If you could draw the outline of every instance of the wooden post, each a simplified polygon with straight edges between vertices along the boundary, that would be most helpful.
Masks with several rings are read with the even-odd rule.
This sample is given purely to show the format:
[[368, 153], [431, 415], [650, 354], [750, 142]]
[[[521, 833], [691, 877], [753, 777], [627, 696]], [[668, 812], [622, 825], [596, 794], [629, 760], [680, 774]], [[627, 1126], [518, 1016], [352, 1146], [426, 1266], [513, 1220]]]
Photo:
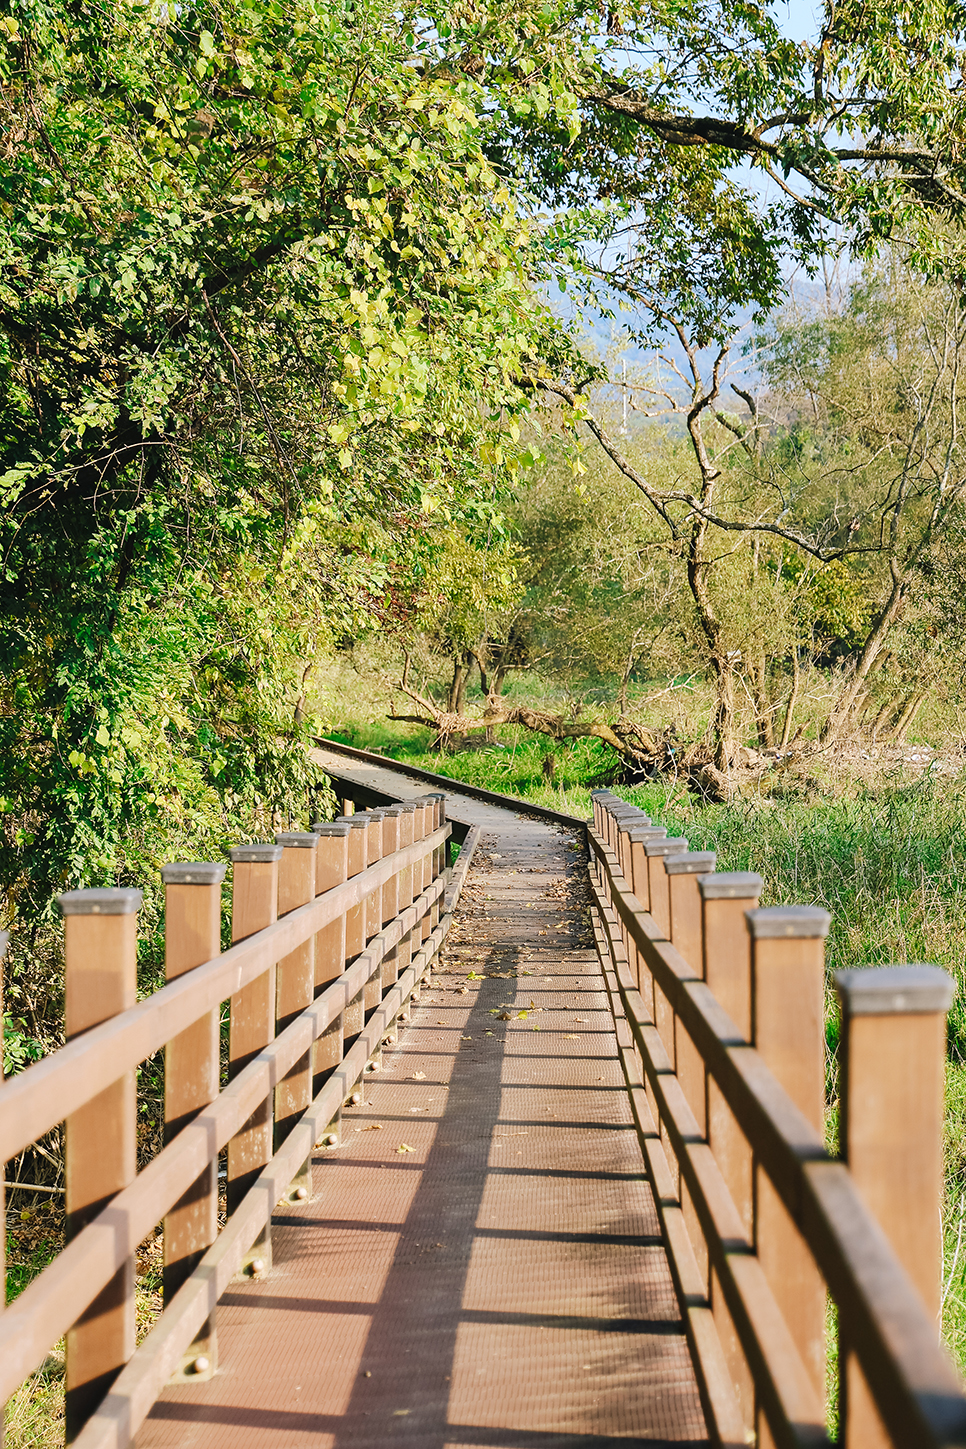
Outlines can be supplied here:
[[[414, 842], [415, 808], [410, 802], [401, 802], [394, 809], [397, 814], [399, 834], [399, 848], [403, 849]], [[414, 897], [414, 875], [412, 867], [404, 867], [397, 875], [398, 909], [400, 914], [412, 904]], [[398, 969], [400, 973], [408, 969], [413, 955], [413, 937], [411, 932], [402, 938], [397, 949], [398, 959]]]
[[[348, 839], [347, 878], [352, 878], [367, 867], [368, 827], [362, 815], [343, 817], [339, 823], [349, 824], [350, 832]], [[347, 910], [345, 917], [345, 966], [352, 964], [363, 951], [365, 943], [365, 902]], [[343, 1048], [344, 1052], [355, 1040], [365, 1025], [364, 994], [361, 989], [347, 1005], [343, 1014]]]
[[[712, 852], [684, 852], [664, 857], [664, 867], [667, 879], [670, 941], [697, 976], [703, 973], [702, 902], [697, 882], [698, 878], [714, 871], [717, 856]], [[701, 1134], [707, 1136], [706, 1097], [706, 1074], [702, 1056], [679, 1019], [671, 1012], [674, 1050], [672, 1057], [685, 1099], [693, 1112]], [[678, 1185], [683, 1216], [700, 1270], [707, 1282], [708, 1258], [705, 1242], [686, 1182], [682, 1178]], [[663, 1002], [663, 1010], [669, 1012], [668, 1004]]]
[[[347, 823], [350, 827], [348, 850], [348, 878], [352, 878], [366, 868], [368, 863], [368, 823], [363, 813], [343, 817], [335, 823]], [[351, 964], [365, 947], [366, 906], [364, 901], [346, 913], [346, 963]]]
[[644, 847], [650, 841], [661, 840], [667, 838], [667, 830], [663, 827], [652, 825], [648, 826], [636, 826], [630, 834], [631, 858], [631, 875], [628, 882], [644, 910], [650, 913], [650, 891], [648, 862]]
[[668, 890], [669, 938], [679, 953], [692, 968], [697, 976], [703, 976], [703, 928], [702, 901], [697, 878], [714, 872], [716, 863], [716, 853], [686, 851], [667, 856], [664, 863]]
[[670, 939], [670, 908], [667, 873], [664, 867], [665, 857], [687, 852], [689, 848], [685, 837], [655, 838], [644, 842], [644, 852], [648, 862], [648, 878], [650, 905], [650, 913], [665, 939]]
[[[384, 853], [383, 842], [383, 823], [386, 813], [384, 809], [377, 809], [366, 812], [364, 817], [367, 822], [367, 865], [372, 865], [382, 859]], [[382, 901], [383, 887], [378, 887], [366, 897], [366, 918], [365, 935], [367, 944], [382, 929]]]
[[[714, 852], [695, 852], [685, 851], [664, 857], [668, 896], [669, 939], [679, 953], [699, 977], [703, 974], [703, 929], [702, 902], [697, 879], [714, 871], [716, 857]], [[673, 1060], [686, 1098], [699, 1123], [702, 1133], [706, 1131], [705, 1108], [705, 1074], [702, 1059], [687, 1033], [675, 1018]]]
[[[946, 1017], [955, 989], [952, 979], [936, 965], [911, 965], [838, 971], [834, 978], [842, 1002], [840, 1148], [859, 1191], [876, 1217], [938, 1326], [941, 1305], [944, 1079], [946, 1050]], [[848, 1339], [848, 1322], [840, 1324], [841, 1410], [845, 1449], [877, 1449], [894, 1443], [882, 1424]]]
[[[385, 812], [382, 825], [384, 858], [395, 854], [398, 849], [399, 827], [399, 816], [389, 807]], [[383, 887], [383, 926], [388, 925], [398, 913], [398, 886], [397, 877], [393, 874]], [[383, 993], [392, 987], [398, 976], [398, 950], [394, 946], [383, 959], [381, 976]]]
[[[385, 811], [367, 812], [369, 824], [367, 835], [367, 865], [373, 865], [381, 859], [383, 854], [383, 823]], [[367, 943], [378, 934], [382, 926], [383, 887], [377, 887], [366, 897], [366, 937]], [[369, 978], [364, 991], [364, 1011], [368, 1013], [379, 1005], [382, 993], [381, 968]], [[382, 1055], [377, 1052], [377, 1059]]]
[[[616, 851], [620, 871], [630, 888], [632, 879], [632, 849], [631, 834], [638, 825], [649, 823], [649, 818], [635, 807], [633, 815], [629, 811], [621, 812], [616, 821]], [[625, 924], [621, 920], [620, 927], [629, 969], [635, 982], [639, 979], [639, 968], [637, 948]]]
[[[750, 1042], [752, 1033], [751, 962], [750, 938], [745, 912], [757, 905], [763, 882], [756, 873], [717, 873], [697, 878], [702, 901], [705, 982], [721, 1006], [735, 1023], [739, 1040]], [[707, 1132], [709, 1144], [739, 1213], [749, 1242], [754, 1242], [753, 1204], [754, 1188], [752, 1151], [710, 1073], [707, 1079]], [[754, 1434], [756, 1408], [753, 1382], [716, 1277], [712, 1271], [709, 1286], [714, 1318], [739, 1400], [747, 1432]]]
[[[232, 942], [242, 940], [273, 923], [277, 917], [278, 880], [282, 846], [260, 843], [232, 848]], [[274, 965], [231, 997], [229, 1020], [229, 1079], [233, 1079], [275, 1036], [276, 971]], [[273, 1155], [273, 1096], [271, 1092], [228, 1144], [226, 1192], [227, 1212], [230, 1217]], [[258, 1277], [272, 1267], [271, 1225], [269, 1221], [245, 1256], [241, 1269], [242, 1275]]]
[[[432, 804], [431, 824], [430, 828], [433, 833], [440, 828], [442, 811], [445, 800], [445, 796], [440, 792], [432, 792], [426, 797]], [[430, 860], [430, 881], [435, 881], [443, 871], [443, 851], [437, 847]], [[439, 922], [442, 912], [442, 901], [438, 898], [431, 908], [429, 919], [430, 932], [435, 929]]]
[[[396, 851], [400, 850], [412, 834], [412, 813], [403, 804], [397, 804], [388, 811], [388, 817], [392, 822], [393, 837]], [[386, 970], [395, 981], [408, 964], [411, 957], [411, 941], [404, 937], [393, 949], [389, 955]], [[410, 898], [405, 895], [405, 878], [411, 878], [411, 871], [396, 871], [391, 882], [392, 900], [395, 907], [394, 916], [398, 916], [405, 908]]]
[[[65, 1026], [68, 1041], [136, 1004], [136, 922], [143, 894], [135, 888], [69, 891], [58, 898], [65, 921]], [[66, 1118], [66, 1235], [72, 1240], [104, 1207], [108, 1200], [133, 1181], [136, 1169], [136, 1104], [135, 1073], [131, 1071]], [[135, 1350], [134, 1258], [127, 1260], [66, 1335], [66, 1439], [71, 1443], [106, 1394], [116, 1376]]]
[[[644, 911], [650, 913], [650, 897], [648, 863], [644, 848], [647, 841], [666, 837], [666, 830], [661, 827], [650, 827], [637, 826], [630, 833], [630, 875], [628, 883]], [[653, 1021], [655, 1010], [653, 982], [650, 971], [640, 953], [635, 951], [638, 989]]]
[[[746, 914], [752, 943], [752, 1040], [766, 1064], [817, 1133], [824, 1136], [825, 1058], [824, 998], [825, 994], [824, 943], [830, 924], [830, 913], [818, 907], [792, 905], [749, 910]], [[804, 1240], [761, 1166], [756, 1168], [755, 1205], [755, 1243], [761, 1264], [808, 1372], [819, 1402], [824, 1402], [826, 1370], [825, 1337], [826, 1285]], [[765, 1446], [772, 1441], [760, 1409], [758, 1417], [759, 1442]]]
[[616, 798], [610, 790], [600, 789], [591, 792], [590, 797], [592, 805], [594, 830], [599, 836], [604, 834], [604, 814], [607, 804]]
[[[420, 833], [416, 838], [425, 839], [432, 834], [434, 827], [435, 803], [426, 795], [418, 804], [416, 819]], [[433, 862], [431, 854], [426, 854], [418, 870], [419, 885], [413, 894], [418, 897], [427, 889], [433, 878]], [[417, 940], [420, 944], [428, 939], [431, 931], [431, 917], [429, 911], [423, 916], [418, 929]]]
[[[347, 880], [350, 825], [341, 823], [315, 823], [312, 829], [318, 840], [316, 860], [315, 895], [320, 895]], [[319, 995], [345, 970], [345, 917], [344, 913], [315, 934], [315, 996]], [[317, 1094], [330, 1074], [341, 1062], [343, 1054], [343, 1013], [340, 1012], [316, 1041], [313, 1056], [313, 1096]]]
[[[221, 889], [227, 866], [219, 863], [176, 863], [162, 867], [161, 875], [165, 888], [165, 980], [172, 980], [218, 956], [221, 951]], [[196, 1115], [218, 1097], [220, 1068], [219, 1010], [211, 1010], [166, 1045], [164, 1084], [165, 1112], [164, 1143], [170, 1142]], [[167, 1305], [217, 1237], [218, 1187], [218, 1160], [216, 1155], [164, 1220], [163, 1297]], [[215, 1370], [217, 1347], [213, 1314], [183, 1355], [176, 1378], [210, 1378]]]
[[607, 814], [607, 840], [610, 849], [619, 857], [619, 833], [621, 824], [626, 821], [636, 824], [643, 824], [647, 817], [634, 806], [621, 802], [608, 809]]
[[[433, 817], [433, 830], [439, 829], [445, 821], [445, 795], [441, 792], [432, 792], [428, 798], [432, 799], [435, 807]], [[433, 862], [433, 879], [438, 878], [446, 868], [446, 846], [438, 848], [434, 853]], [[442, 914], [442, 899], [433, 908], [432, 921], [433, 929], [437, 925]]]
[[[317, 838], [313, 832], [279, 832], [275, 843], [283, 847], [279, 871], [278, 913], [280, 917], [314, 900]], [[314, 941], [314, 936], [278, 962], [276, 974], [276, 1034], [282, 1032], [313, 1001], [315, 982]], [[310, 1103], [312, 1096], [312, 1049], [293, 1064], [275, 1090], [275, 1150], [280, 1147]], [[287, 1194], [291, 1201], [304, 1201], [310, 1196], [312, 1185], [310, 1157], [295, 1176]]]

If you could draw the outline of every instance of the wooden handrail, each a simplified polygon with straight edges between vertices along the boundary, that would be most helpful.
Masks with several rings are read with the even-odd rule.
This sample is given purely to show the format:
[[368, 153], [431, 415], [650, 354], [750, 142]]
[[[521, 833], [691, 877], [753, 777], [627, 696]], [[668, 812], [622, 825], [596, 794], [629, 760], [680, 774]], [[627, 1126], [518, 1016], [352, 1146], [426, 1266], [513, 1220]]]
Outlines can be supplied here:
[[364, 900], [367, 894], [401, 868], [421, 860], [449, 838], [449, 824], [394, 856], [385, 858], [346, 882], [184, 975], [116, 1017], [111, 1018], [5, 1082], [0, 1089], [0, 1160], [9, 1160], [64, 1119], [66, 1103], [72, 1111], [90, 1101], [117, 1079], [119, 1073], [133, 1069], [191, 1024], [256, 978], [271, 964], [305, 943], [312, 935]]
[[[696, 966], [685, 961], [634, 895], [601, 831], [588, 832], [600, 879], [592, 879], [598, 915], [598, 944], [613, 974], [617, 998], [636, 1052], [623, 1054], [633, 1096], [638, 1059], [665, 1134], [677, 1159], [776, 1444], [824, 1443], [824, 1413], [782, 1319], [718, 1167], [680, 1087], [666, 1049], [628, 967], [625, 937], [632, 945], [715, 1082], [778, 1196], [806, 1241], [834, 1299], [881, 1416], [897, 1446], [966, 1444], [966, 1398], [955, 1370], [939, 1344], [936, 1326], [884, 1233], [855, 1186], [844, 1163], [832, 1159], [822, 1139], [713, 996]], [[598, 816], [609, 813], [606, 799], [597, 804]], [[639, 1100], [636, 1111], [649, 1113], [647, 1102]]]
[[[242, 847], [233, 853], [237, 870], [267, 870], [268, 875], [244, 877], [260, 893], [253, 925], [269, 922], [225, 951], [194, 965], [218, 941], [220, 884], [226, 868], [212, 864], [165, 867], [170, 937], [165, 943], [170, 983], [146, 1000], [123, 1009], [124, 999], [86, 1006], [89, 1020], [117, 1011], [64, 1046], [0, 1088], [0, 1150], [10, 1157], [66, 1117], [69, 1129], [111, 1084], [127, 1080], [138, 1061], [174, 1041], [180, 1054], [175, 1090], [196, 1072], [193, 1104], [167, 1092], [169, 1141], [141, 1173], [110, 1183], [107, 1201], [0, 1318], [0, 1402], [37, 1368], [54, 1342], [68, 1333], [69, 1438], [82, 1434], [105, 1389], [134, 1351], [132, 1263], [138, 1245], [163, 1218], [177, 1277], [166, 1274], [164, 1312], [153, 1340], [188, 1356], [174, 1365], [159, 1349], [165, 1380], [171, 1372], [211, 1374], [215, 1349], [210, 1291], [205, 1317], [171, 1313], [172, 1304], [196, 1303], [199, 1280], [210, 1284], [210, 1265], [231, 1263], [230, 1274], [253, 1260], [251, 1245], [260, 1233], [269, 1255], [271, 1214], [280, 1196], [303, 1197], [311, 1190], [308, 1160], [360, 1076], [380, 1055], [383, 1034], [434, 961], [452, 920], [451, 905], [468, 869], [479, 831], [469, 832], [456, 873], [445, 864], [450, 830], [439, 798], [399, 806], [407, 829], [398, 849], [399, 831], [381, 829], [380, 812], [308, 833], [281, 834], [275, 846]], [[200, 1241], [203, 1257], [183, 1255], [177, 1211], [206, 1184], [219, 1155], [251, 1122], [274, 1099], [283, 1102], [268, 1165], [238, 1185], [226, 1230], [217, 1236], [213, 1218]], [[140, 891], [77, 892], [61, 899], [67, 920], [69, 988], [84, 993], [83, 975], [120, 951], [125, 983], [133, 968], [134, 918]], [[222, 1092], [208, 1060], [211, 1013], [250, 986], [274, 1004], [276, 962], [289, 973], [258, 1050], [243, 1045], [248, 1023], [237, 1017], [236, 1071]], [[332, 858], [329, 836], [364, 842], [353, 854], [355, 875], [330, 883], [315, 862]], [[336, 1060], [317, 1062], [314, 1044], [358, 1007], [356, 1041], [347, 1052], [339, 1030]], [[97, 1201], [96, 1147], [74, 1128], [72, 1150]], [[116, 1324], [102, 1334], [101, 1315], [87, 1312], [108, 1288], [117, 1298]], [[355, 923], [346, 961], [345, 931], [330, 941], [325, 929], [351, 915]], [[113, 1442], [127, 1444], [132, 1434], [112, 1418]], [[405, 971], [399, 972], [398, 949], [408, 941]], [[320, 940], [323, 951], [317, 976], [313, 956]], [[343, 956], [329, 961], [333, 943]], [[99, 1385], [88, 1369], [98, 1364]]]
[[352, 966], [285, 1029], [139, 1173], [132, 1184], [113, 1196], [109, 1204], [28, 1286], [7, 1312], [0, 1316], [0, 1399], [5, 1399], [42, 1361], [51, 1343], [55, 1343], [210, 1161], [214, 1159], [257, 1107], [376, 971], [388, 950], [429, 911], [431, 904], [446, 892], [447, 876], [438, 878], [418, 900], [380, 934]]
[[471, 827], [447, 887], [444, 915], [368, 1024], [366, 1031], [319, 1093], [297, 1127], [262, 1172], [210, 1250], [123, 1369], [102, 1404], [75, 1442], [75, 1449], [126, 1449], [177, 1365], [181, 1354], [205, 1322], [241, 1266], [248, 1244], [262, 1231], [300, 1159], [318, 1140], [351, 1091], [367, 1061], [367, 1053], [380, 1038], [440, 948], [453, 922], [452, 907], [460, 895], [480, 834], [480, 827]]

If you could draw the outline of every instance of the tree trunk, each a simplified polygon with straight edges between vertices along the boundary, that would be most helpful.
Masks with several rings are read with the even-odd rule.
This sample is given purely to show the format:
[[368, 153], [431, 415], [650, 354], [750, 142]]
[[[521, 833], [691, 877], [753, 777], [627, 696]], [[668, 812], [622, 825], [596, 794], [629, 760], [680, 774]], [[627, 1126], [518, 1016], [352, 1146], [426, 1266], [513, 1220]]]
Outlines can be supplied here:
[[794, 711], [800, 687], [801, 672], [797, 644], [792, 648], [792, 661], [793, 673], [792, 686], [785, 712], [781, 741], [779, 748], [782, 753], [786, 750], [790, 736]]
[[447, 712], [456, 715], [464, 714], [466, 691], [470, 669], [464, 656], [457, 654], [454, 658], [453, 675], [447, 699]]
[[895, 743], [900, 744], [904, 743], [907, 734], [926, 697], [926, 690], [910, 695], [906, 700], [892, 732], [892, 736]]
[[734, 763], [737, 746], [736, 732], [735, 677], [733, 660], [726, 654], [712, 656], [711, 664], [716, 686], [716, 703], [713, 721], [714, 743], [714, 764], [719, 771], [728, 772]]
[[890, 629], [899, 617], [905, 600], [906, 580], [901, 576], [894, 579], [890, 596], [870, 630], [851, 677], [832, 708], [821, 731], [821, 743], [826, 744], [833, 743], [840, 738], [853, 719], [855, 712], [863, 697], [866, 679], [881, 652]]
[[753, 678], [753, 695], [757, 716], [756, 725], [759, 744], [762, 748], [773, 748], [775, 743], [772, 705], [769, 698], [765, 657], [761, 655], [754, 661]]

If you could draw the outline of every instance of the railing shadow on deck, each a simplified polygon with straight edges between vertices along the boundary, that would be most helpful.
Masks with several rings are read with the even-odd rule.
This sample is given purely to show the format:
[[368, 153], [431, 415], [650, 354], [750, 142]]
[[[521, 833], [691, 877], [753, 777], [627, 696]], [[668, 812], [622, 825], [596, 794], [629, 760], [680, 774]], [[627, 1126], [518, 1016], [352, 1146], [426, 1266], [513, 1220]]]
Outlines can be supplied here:
[[[232, 947], [220, 951], [220, 904], [225, 865], [186, 862], [163, 868], [166, 898], [166, 987], [135, 1003], [137, 890], [77, 890], [59, 898], [65, 922], [67, 1045], [0, 1086], [0, 1156], [5, 1162], [66, 1118], [67, 1246], [0, 1317], [0, 1403], [35, 1369], [58, 1339], [67, 1335], [67, 1437], [81, 1449], [128, 1445], [167, 1381], [211, 1377], [217, 1362], [216, 1304], [239, 1273], [257, 1278], [271, 1266], [271, 1221], [278, 1203], [305, 1201], [311, 1192], [310, 1161], [319, 1144], [337, 1142], [342, 1108], [366, 1073], [378, 1069], [382, 1042], [400, 1010], [430, 971], [448, 931], [480, 832], [445, 820], [445, 797], [435, 793], [232, 851]], [[165, 1147], [140, 1173], [135, 1173], [135, 1068], [165, 1047]], [[164, 1312], [137, 1351], [134, 1344], [134, 1252], [162, 1219], [164, 1223]], [[229, 1003], [229, 1082], [219, 1090], [219, 1023], [224, 1003]], [[227, 1225], [218, 1232], [218, 1159], [227, 1150]], [[448, 861], [451, 840], [462, 845], [455, 868]]]

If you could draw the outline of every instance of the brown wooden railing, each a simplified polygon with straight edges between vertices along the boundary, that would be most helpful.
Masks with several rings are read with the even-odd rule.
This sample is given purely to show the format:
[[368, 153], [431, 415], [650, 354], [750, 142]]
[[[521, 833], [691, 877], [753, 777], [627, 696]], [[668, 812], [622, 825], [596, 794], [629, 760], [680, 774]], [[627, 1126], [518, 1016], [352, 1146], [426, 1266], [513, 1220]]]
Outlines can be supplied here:
[[[0, 1159], [8, 1161], [66, 1119], [67, 1246], [0, 1317], [0, 1404], [39, 1365], [56, 1342], [66, 1334], [66, 1437], [82, 1449], [128, 1445], [169, 1379], [210, 1377], [217, 1362], [216, 1305], [236, 1274], [258, 1277], [271, 1265], [271, 1220], [276, 1204], [310, 1196], [312, 1153], [338, 1142], [341, 1109], [367, 1071], [378, 1071], [382, 1045], [431, 966], [447, 933], [479, 833], [445, 821], [444, 796], [437, 794], [356, 815], [232, 851], [232, 947], [220, 950], [221, 894], [226, 865], [189, 863], [164, 866], [166, 986], [139, 1003], [135, 998], [137, 889], [87, 890], [64, 894], [67, 1044], [0, 1087]], [[163, 1149], [137, 1173], [135, 1069], [162, 1046], [165, 1051], [165, 1139]], [[134, 1269], [136, 1248], [164, 1220], [164, 1311], [135, 1352]], [[229, 1004], [227, 1073], [221, 1069], [220, 1022], [223, 1004]], [[220, 1154], [227, 1186], [227, 1224], [218, 1231]], [[453, 835], [463, 843], [455, 869], [447, 862]]]
[[762, 882], [757, 875], [714, 873], [714, 854], [696, 852], [608, 792], [596, 792], [590, 840], [596, 938], [617, 1023], [620, 1056], [663, 1228], [710, 1432], [718, 1444], [826, 1445], [827, 1294], [837, 1307], [839, 1442], [851, 1449], [913, 1449], [966, 1443], [966, 1397], [940, 1341], [942, 1139], [945, 1020], [953, 982], [935, 966], [884, 967], [836, 973], [842, 1008], [838, 1157], [825, 1146], [824, 942], [830, 916], [814, 906], [757, 908]]

